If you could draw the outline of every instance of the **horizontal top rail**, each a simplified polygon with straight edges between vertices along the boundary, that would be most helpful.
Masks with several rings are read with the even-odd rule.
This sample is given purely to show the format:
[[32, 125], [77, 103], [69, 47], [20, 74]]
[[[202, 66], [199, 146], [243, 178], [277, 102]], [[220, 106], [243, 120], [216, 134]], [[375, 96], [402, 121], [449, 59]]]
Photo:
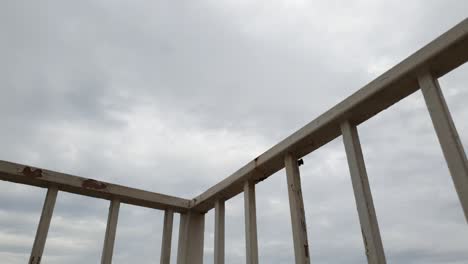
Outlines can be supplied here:
[[221, 199], [226, 200], [242, 192], [244, 182], [248, 180], [260, 181], [270, 176], [284, 167], [284, 157], [285, 153], [291, 153], [300, 158], [334, 139], [340, 135], [340, 124], [346, 120], [355, 125], [360, 124], [411, 94], [419, 89], [417, 76], [420, 71], [427, 69], [437, 78], [442, 76], [468, 61], [468, 19], [466, 19], [433, 41], [350, 96], [308, 124], [262, 154], [222, 181], [212, 187], [194, 199], [192, 208], [203, 213], [213, 208], [216, 200]]
[[56, 186], [62, 191], [98, 198], [102, 198], [108, 200], [117, 199], [124, 203], [145, 207], [164, 210], [171, 209], [177, 212], [186, 212], [189, 208], [190, 200], [180, 198], [142, 190], [90, 179], [66, 174], [4, 161], [0, 161], [0, 180], [8, 181], [18, 183], [47, 188], [52, 186]]

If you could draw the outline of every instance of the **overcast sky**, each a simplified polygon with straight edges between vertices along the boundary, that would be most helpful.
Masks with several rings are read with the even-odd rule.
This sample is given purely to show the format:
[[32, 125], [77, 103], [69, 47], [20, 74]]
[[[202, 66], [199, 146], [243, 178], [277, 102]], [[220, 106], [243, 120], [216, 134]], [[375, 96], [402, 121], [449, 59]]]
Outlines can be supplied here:
[[[0, 159], [36, 166], [191, 199], [236, 170], [465, 18], [468, 13], [468, 2], [463, 0], [359, 1], [250, 0], [150, 1], [82, 0], [40, 1], [0, 0]], [[417, 92], [359, 127], [360, 136], [388, 263], [460, 264], [468, 262], [468, 229], [421, 94]], [[342, 139], [338, 138], [305, 158], [305, 166], [300, 166], [312, 263], [365, 263], [364, 249]], [[45, 264], [99, 263], [109, 202], [65, 193], [59, 194], [43, 258]], [[45, 194], [43, 189], [0, 181], [0, 263], [27, 263]], [[281, 171], [257, 186], [257, 208], [260, 263], [285, 264], [294, 262], [285, 173]], [[159, 259], [163, 212], [122, 204], [113, 263], [157, 263]], [[465, 148], [468, 144], [468, 69], [465, 65], [445, 76], [440, 81]], [[231, 264], [245, 263], [243, 196], [239, 195], [226, 203], [226, 260]], [[205, 263], [213, 263], [213, 211], [207, 213], [205, 233]], [[174, 224], [173, 249], [177, 246], [178, 215]]]

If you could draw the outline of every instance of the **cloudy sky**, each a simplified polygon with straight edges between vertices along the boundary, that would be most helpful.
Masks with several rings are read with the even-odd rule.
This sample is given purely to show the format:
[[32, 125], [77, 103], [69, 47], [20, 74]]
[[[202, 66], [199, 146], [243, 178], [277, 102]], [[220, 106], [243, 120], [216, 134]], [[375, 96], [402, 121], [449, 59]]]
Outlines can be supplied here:
[[[0, 2], [0, 119], [0, 159], [27, 164], [186, 198], [193, 198], [349, 95], [465, 18], [468, 13], [468, 2], [461, 0], [374, 1], [370, 0], [348, 1], [260, 0], [140, 1], [100, 0], [64, 1], [5, 0]], [[468, 262], [468, 229], [421, 94], [417, 92], [363, 125], [359, 129], [388, 263], [442, 263], [459, 264]], [[301, 170], [311, 256], [314, 264], [365, 263], [364, 251], [342, 139], [338, 138], [305, 158]], [[44, 254], [44, 263], [99, 263], [109, 202], [60, 192]], [[43, 189], [0, 181], [0, 258], [2, 263], [27, 263], [45, 194]], [[257, 186], [257, 208], [260, 263], [272, 264], [294, 263], [285, 174], [281, 171]], [[163, 215], [160, 211], [122, 205], [118, 226], [114, 263], [155, 263], [159, 261]], [[440, 80], [465, 149], [468, 144], [468, 68], [466, 64]], [[227, 264], [245, 263], [243, 199], [241, 194], [226, 203], [226, 228]], [[213, 211], [207, 214], [205, 237], [205, 263], [213, 263]], [[175, 221], [173, 248], [177, 246], [178, 216]]]

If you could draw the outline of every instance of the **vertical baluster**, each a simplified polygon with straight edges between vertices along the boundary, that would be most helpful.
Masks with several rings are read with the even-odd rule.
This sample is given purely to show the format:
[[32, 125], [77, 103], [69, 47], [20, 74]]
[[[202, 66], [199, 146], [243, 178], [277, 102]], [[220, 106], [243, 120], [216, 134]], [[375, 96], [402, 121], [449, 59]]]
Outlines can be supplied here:
[[363, 156], [358, 134], [356, 126], [352, 125], [348, 122], [344, 122], [341, 127], [345, 149], [347, 156], [350, 173], [361, 227], [368, 263], [377, 264], [384, 264], [386, 261], [375, 210], [374, 206]]
[[180, 218], [180, 222], [178, 247], [177, 264], [203, 264], [204, 233], [205, 215], [197, 212], [189, 212], [181, 214]]
[[215, 202], [215, 226], [214, 249], [214, 264], [224, 264], [225, 258], [225, 201], [220, 199]]
[[244, 195], [245, 217], [245, 226], [246, 248], [246, 264], [258, 264], [258, 248], [257, 233], [256, 212], [255, 189], [255, 183], [251, 181], [247, 181], [244, 185]]
[[295, 264], [305, 264], [310, 263], [309, 248], [307, 234], [307, 230], [303, 200], [300, 176], [299, 168], [297, 158], [290, 154], [285, 155], [285, 166], [287, 179], [290, 210], [292, 228], [294, 245], [295, 259]]
[[162, 240], [161, 251], [160, 264], [169, 264], [170, 262], [171, 248], [172, 237], [173, 223], [173, 215], [174, 215], [173, 211], [169, 209], [165, 211], [164, 218], [163, 229]]
[[58, 192], [58, 187], [49, 187], [46, 196], [43, 207], [39, 224], [37, 230], [32, 250], [29, 262], [29, 264], [40, 264], [47, 237], [50, 224], [54, 209]]
[[116, 233], [117, 224], [120, 205], [120, 200], [112, 200], [110, 203], [106, 230], [103, 249], [101, 260], [101, 264], [111, 264], [112, 262], [113, 252]]
[[438, 80], [433, 77], [429, 71], [425, 71], [419, 76], [418, 81], [437, 135], [457, 192], [463, 209], [466, 221], [468, 222], [468, 164], [466, 155], [462, 144], [448, 108], [438, 81]]

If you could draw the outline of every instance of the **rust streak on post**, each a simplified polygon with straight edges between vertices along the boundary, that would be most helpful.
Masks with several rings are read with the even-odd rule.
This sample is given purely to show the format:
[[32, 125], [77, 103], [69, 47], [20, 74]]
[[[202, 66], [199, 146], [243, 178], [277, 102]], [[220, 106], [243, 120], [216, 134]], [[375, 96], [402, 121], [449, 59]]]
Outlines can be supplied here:
[[366, 254], [368, 263], [373, 264], [385, 264], [386, 260], [378, 223], [371, 192], [363, 155], [357, 129], [358, 128], [347, 121], [342, 123], [341, 128], [343, 136], [343, 140], [347, 157], [357, 209], [359, 217]]
[[299, 168], [299, 161], [290, 153], [285, 156], [285, 164], [288, 188], [288, 193], [290, 208], [291, 221], [293, 236], [295, 259], [295, 264], [306, 264], [310, 263], [307, 229], [303, 199]]

